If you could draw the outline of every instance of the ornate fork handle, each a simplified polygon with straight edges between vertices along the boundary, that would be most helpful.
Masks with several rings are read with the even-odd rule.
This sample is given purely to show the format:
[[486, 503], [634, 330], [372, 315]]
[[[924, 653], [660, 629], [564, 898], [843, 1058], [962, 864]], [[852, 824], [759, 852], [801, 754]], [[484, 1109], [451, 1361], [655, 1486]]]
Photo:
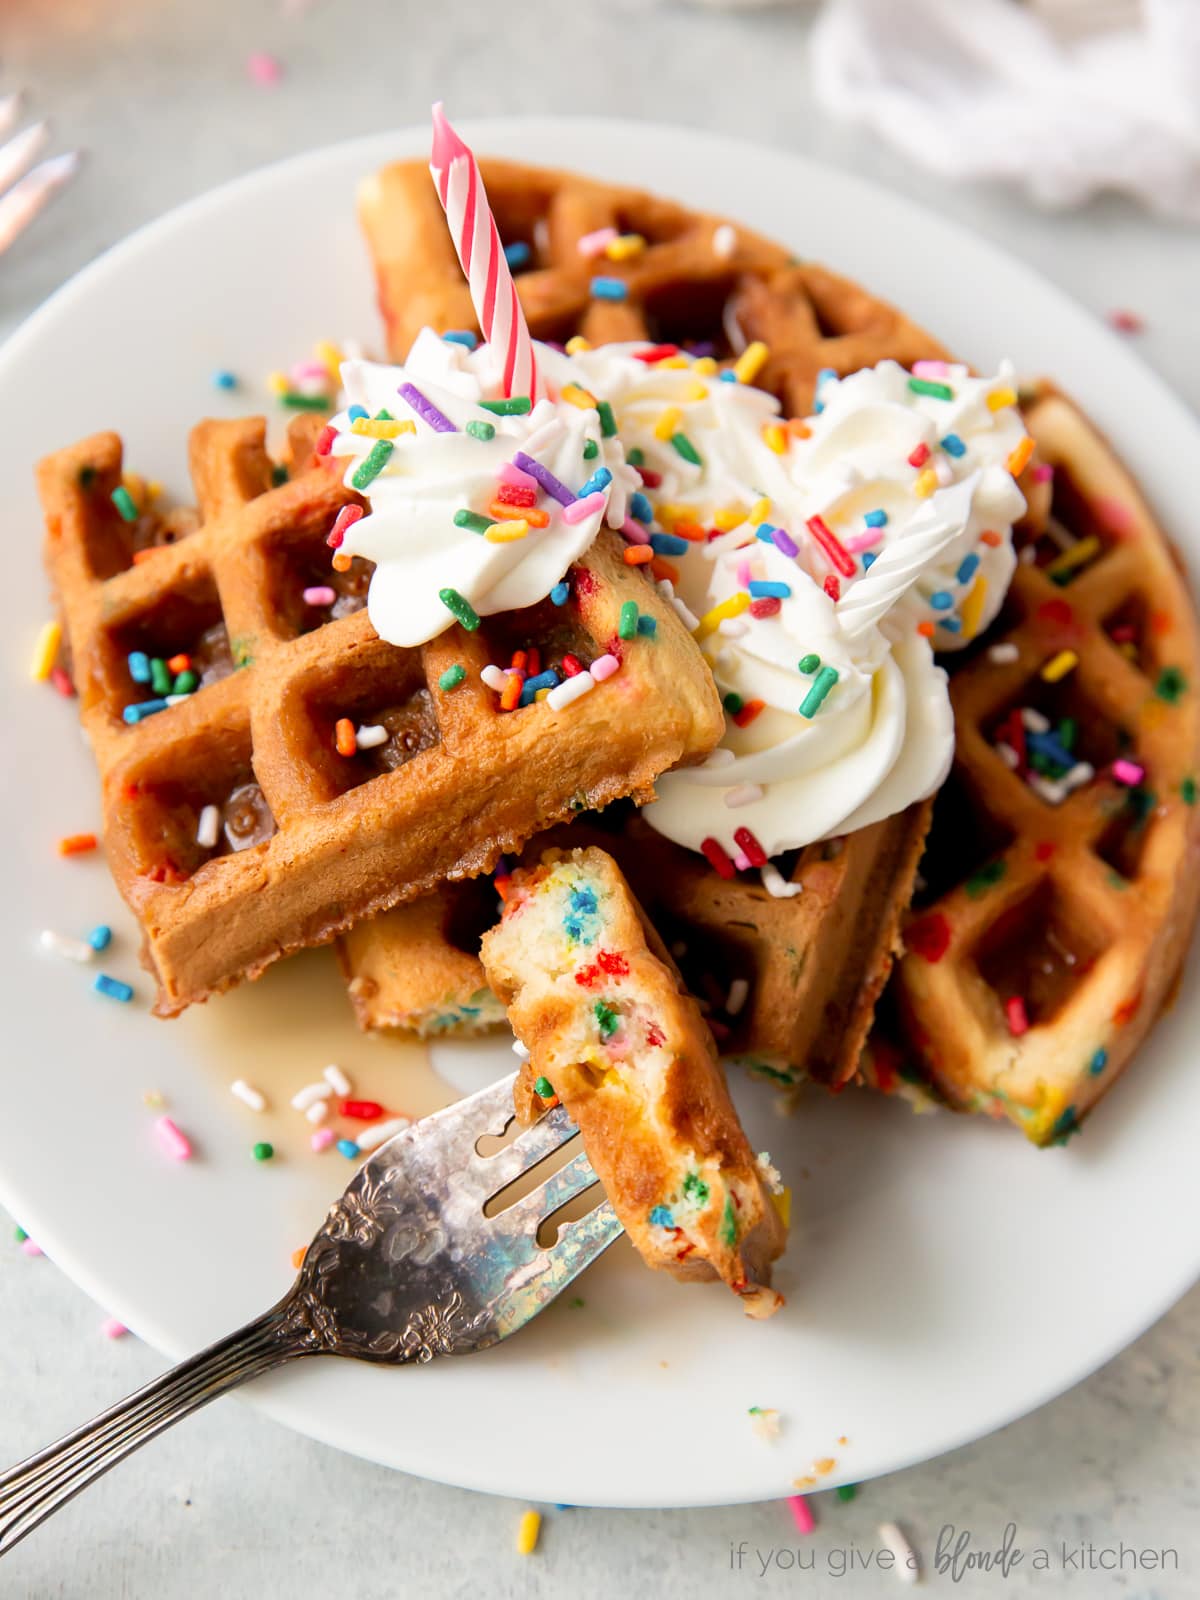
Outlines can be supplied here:
[[0, 1476], [0, 1555], [4, 1554], [68, 1500], [146, 1442], [223, 1393], [294, 1358], [320, 1352], [285, 1301], [265, 1315], [166, 1372], [92, 1420]]

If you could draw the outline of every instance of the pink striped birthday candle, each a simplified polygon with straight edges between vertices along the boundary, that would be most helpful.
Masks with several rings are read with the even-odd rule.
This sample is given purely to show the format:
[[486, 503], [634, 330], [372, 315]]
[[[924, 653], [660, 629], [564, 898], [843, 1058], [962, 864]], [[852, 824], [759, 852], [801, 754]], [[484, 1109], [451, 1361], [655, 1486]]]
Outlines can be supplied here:
[[485, 339], [503, 361], [503, 389], [506, 397], [528, 395], [533, 404], [539, 397], [539, 384], [532, 343], [475, 157], [445, 118], [441, 101], [433, 106], [433, 144], [430, 168]]

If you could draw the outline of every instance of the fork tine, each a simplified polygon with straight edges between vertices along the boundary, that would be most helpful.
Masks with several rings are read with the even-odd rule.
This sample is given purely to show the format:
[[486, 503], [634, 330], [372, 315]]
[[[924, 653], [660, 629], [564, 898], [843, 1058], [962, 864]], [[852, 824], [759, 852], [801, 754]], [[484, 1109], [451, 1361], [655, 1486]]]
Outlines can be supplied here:
[[39, 122], [21, 131], [0, 148], [0, 192], [7, 190], [28, 168], [46, 143], [49, 130], [47, 122]]
[[463, 1180], [481, 1200], [487, 1200], [577, 1134], [577, 1128], [567, 1112], [560, 1106], [545, 1115], [524, 1131], [509, 1145], [490, 1156], [476, 1156], [462, 1174]]
[[520, 1329], [602, 1254], [624, 1231], [609, 1201], [605, 1200], [585, 1217], [562, 1227], [555, 1245], [550, 1250], [536, 1250], [525, 1269], [512, 1277], [495, 1302], [493, 1324], [498, 1338], [503, 1339]]
[[475, 1158], [475, 1144], [486, 1134], [502, 1135], [514, 1115], [513, 1094], [516, 1073], [510, 1073], [487, 1087], [413, 1124], [414, 1137], [436, 1139], [450, 1171], [460, 1171]]
[[0, 97], [0, 135], [5, 134], [14, 126], [21, 108], [22, 100], [20, 93], [15, 93]]
[[35, 218], [53, 194], [73, 177], [81, 159], [78, 151], [45, 160], [23, 177], [0, 200], [0, 254], [4, 253]]
[[508, 1232], [535, 1234], [539, 1223], [575, 1196], [583, 1192], [598, 1181], [586, 1153], [581, 1152], [544, 1182], [511, 1206], [490, 1219], [490, 1227]]

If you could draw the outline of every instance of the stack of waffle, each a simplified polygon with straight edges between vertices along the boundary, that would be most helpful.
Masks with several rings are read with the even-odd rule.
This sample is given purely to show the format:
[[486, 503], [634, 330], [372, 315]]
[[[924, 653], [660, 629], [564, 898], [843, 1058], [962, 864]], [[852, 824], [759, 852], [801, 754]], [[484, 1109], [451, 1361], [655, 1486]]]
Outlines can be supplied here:
[[[635, 813], [668, 767], [702, 759], [722, 734], [721, 706], [699, 650], [673, 609], [605, 532], [573, 572], [571, 605], [486, 618], [477, 633], [455, 626], [416, 650], [381, 642], [363, 609], [369, 564], [330, 572], [326, 534], [339, 509], [359, 499], [298, 427], [282, 465], [267, 457], [262, 421], [199, 424], [191, 439], [196, 511], [160, 517], [121, 498], [121, 441], [106, 433], [55, 454], [39, 467], [50, 558], [85, 723], [103, 776], [106, 845], [117, 882], [140, 921], [163, 1015], [229, 987], [291, 951], [335, 938], [360, 1024], [423, 1033], [488, 1027], [504, 1016], [479, 963], [479, 940], [498, 915], [490, 874], [507, 853], [536, 861], [546, 846], [602, 845], [618, 862], [699, 1000], [722, 1048], [786, 1078], [810, 1076], [838, 1088], [860, 1074], [882, 1089], [917, 1080], [957, 1108], [1007, 1112], [1039, 1143], [1068, 1134], [1128, 1060], [1167, 998], [1197, 911], [1197, 619], [1166, 540], [1127, 475], [1069, 402], [1043, 391], [1025, 409], [1039, 451], [1023, 481], [1031, 500], [1026, 554], [1001, 617], [955, 665], [956, 770], [937, 804], [915, 909], [909, 912], [930, 804], [729, 879], [651, 830]], [[863, 289], [717, 217], [589, 179], [502, 162], [481, 166], [533, 337], [702, 345], [724, 366], [755, 340], [770, 351], [756, 379], [794, 416], [809, 412], [818, 373], [945, 356], [934, 339]], [[360, 200], [392, 356], [402, 360], [419, 328], [472, 329], [475, 317], [426, 167], [393, 165], [364, 184]], [[619, 716], [604, 685], [561, 715], [543, 702], [502, 714], [479, 674], [519, 650], [588, 661], [604, 651], [628, 598], [658, 626], [624, 650]], [[868, 1051], [862, 1052], [908, 920], [907, 947]]]

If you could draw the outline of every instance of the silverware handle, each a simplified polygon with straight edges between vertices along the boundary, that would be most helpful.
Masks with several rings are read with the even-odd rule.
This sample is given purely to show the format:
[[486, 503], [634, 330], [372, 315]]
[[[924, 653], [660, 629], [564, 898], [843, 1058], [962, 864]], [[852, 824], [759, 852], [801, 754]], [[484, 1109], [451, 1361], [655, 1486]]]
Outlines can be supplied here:
[[299, 1340], [287, 1338], [278, 1308], [174, 1367], [73, 1432], [0, 1475], [0, 1556], [4, 1555], [39, 1524], [113, 1466], [161, 1432], [225, 1392], [306, 1352]]

